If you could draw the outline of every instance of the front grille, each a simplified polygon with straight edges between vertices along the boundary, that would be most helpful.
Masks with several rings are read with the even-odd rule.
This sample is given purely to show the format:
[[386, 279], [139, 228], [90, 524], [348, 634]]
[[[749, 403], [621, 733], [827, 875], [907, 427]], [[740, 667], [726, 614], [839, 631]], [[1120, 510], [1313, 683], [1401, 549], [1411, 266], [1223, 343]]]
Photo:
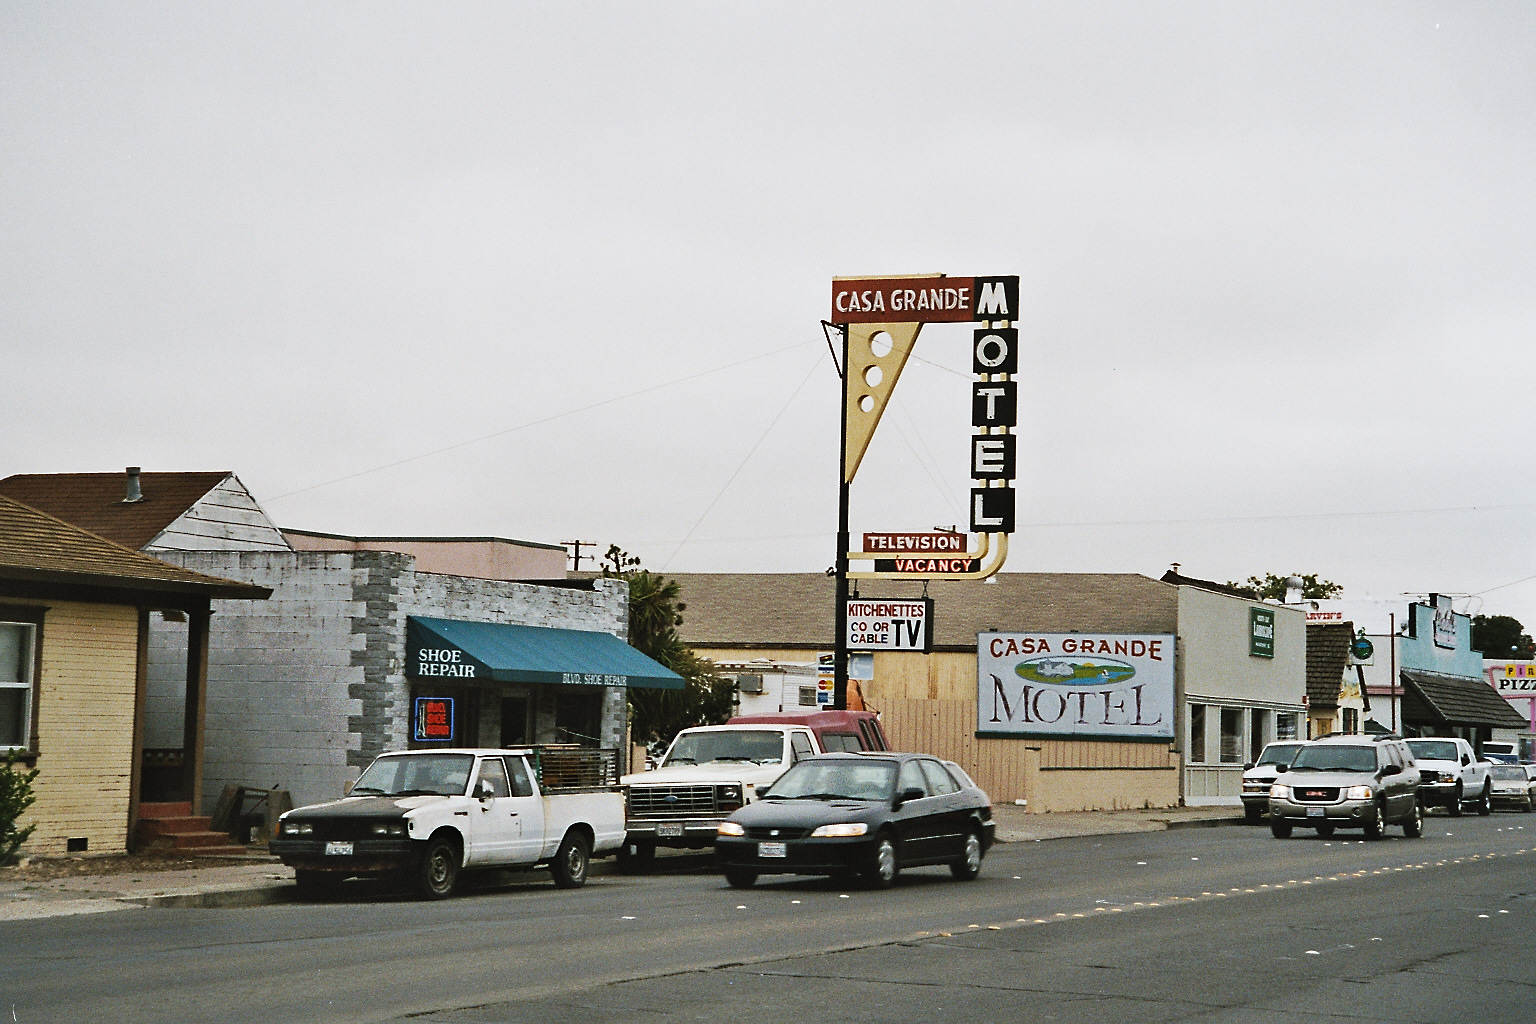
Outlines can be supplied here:
[[1293, 790], [1295, 798], [1298, 802], [1325, 803], [1336, 802], [1339, 798], [1339, 789], [1335, 787], [1330, 788], [1316, 787], [1300, 787]]
[[1426, 783], [1433, 783], [1437, 782], [1439, 773], [1431, 770], [1420, 770], [1421, 782]]
[[401, 824], [400, 818], [388, 819], [326, 818], [322, 819], [298, 819], [313, 826], [313, 832], [307, 835], [281, 834], [282, 839], [300, 839], [352, 841], [387, 838], [401, 838], [396, 836], [383, 836], [375, 834], [372, 830], [375, 825], [386, 824]]
[[711, 785], [696, 785], [692, 786], [631, 786], [629, 790], [628, 807], [630, 818], [680, 818], [717, 816], [721, 813], [717, 808], [715, 787]]
[[748, 827], [745, 834], [746, 838], [756, 840], [779, 840], [783, 841], [803, 839], [809, 835], [810, 830], [803, 828], [773, 827], [760, 827]]

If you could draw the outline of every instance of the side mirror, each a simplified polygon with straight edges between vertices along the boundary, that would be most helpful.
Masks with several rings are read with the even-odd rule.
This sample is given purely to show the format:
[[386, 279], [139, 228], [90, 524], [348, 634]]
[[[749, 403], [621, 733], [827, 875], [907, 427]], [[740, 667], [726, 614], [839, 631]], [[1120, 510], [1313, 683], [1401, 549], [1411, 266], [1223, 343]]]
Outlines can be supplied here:
[[909, 801], [923, 798], [926, 794], [923, 789], [916, 787], [908, 787], [899, 794], [895, 802], [895, 806], [899, 807]]
[[1282, 764], [1276, 766], [1277, 773], [1285, 773], [1290, 770], [1290, 766], [1286, 764]]
[[1255, 762], [1247, 762], [1244, 766], [1244, 770], [1252, 770], [1255, 766]]
[[1403, 770], [1402, 766], [1394, 763], [1386, 765], [1381, 771], [1381, 776], [1384, 777], [1401, 774]]
[[1465, 754], [1463, 754], [1460, 759], [1460, 763], [1464, 766], [1470, 765], [1471, 761], [1469, 756]]
[[495, 794], [494, 786], [489, 780], [483, 779], [476, 783], [475, 791], [475, 795], [478, 800], [485, 801], [494, 798]]

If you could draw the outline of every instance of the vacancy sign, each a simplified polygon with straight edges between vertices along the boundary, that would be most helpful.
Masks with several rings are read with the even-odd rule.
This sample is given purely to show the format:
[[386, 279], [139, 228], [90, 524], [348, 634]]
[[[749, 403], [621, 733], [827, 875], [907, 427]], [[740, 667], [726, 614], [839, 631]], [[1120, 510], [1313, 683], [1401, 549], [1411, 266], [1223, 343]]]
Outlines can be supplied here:
[[932, 644], [933, 601], [929, 599], [874, 599], [854, 598], [847, 601], [847, 648], [852, 651], [907, 651], [930, 652]]

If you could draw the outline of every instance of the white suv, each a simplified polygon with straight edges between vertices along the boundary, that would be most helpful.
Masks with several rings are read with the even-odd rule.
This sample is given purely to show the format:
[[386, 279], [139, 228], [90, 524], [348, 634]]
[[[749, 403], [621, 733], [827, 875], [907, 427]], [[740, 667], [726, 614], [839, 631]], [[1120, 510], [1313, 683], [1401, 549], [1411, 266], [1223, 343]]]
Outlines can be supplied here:
[[1276, 742], [1266, 745], [1256, 761], [1246, 766], [1242, 779], [1242, 792], [1241, 796], [1247, 823], [1258, 823], [1268, 808], [1271, 787], [1276, 780], [1279, 766], [1287, 766], [1306, 742], [1297, 740]]

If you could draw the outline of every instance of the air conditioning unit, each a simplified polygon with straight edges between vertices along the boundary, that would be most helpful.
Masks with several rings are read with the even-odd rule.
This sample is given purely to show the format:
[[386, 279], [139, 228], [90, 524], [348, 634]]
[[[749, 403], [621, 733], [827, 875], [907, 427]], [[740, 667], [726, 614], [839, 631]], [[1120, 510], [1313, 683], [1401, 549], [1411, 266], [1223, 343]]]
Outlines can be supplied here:
[[763, 694], [763, 676], [759, 674], [743, 674], [736, 677], [737, 686], [740, 693], [755, 694]]

